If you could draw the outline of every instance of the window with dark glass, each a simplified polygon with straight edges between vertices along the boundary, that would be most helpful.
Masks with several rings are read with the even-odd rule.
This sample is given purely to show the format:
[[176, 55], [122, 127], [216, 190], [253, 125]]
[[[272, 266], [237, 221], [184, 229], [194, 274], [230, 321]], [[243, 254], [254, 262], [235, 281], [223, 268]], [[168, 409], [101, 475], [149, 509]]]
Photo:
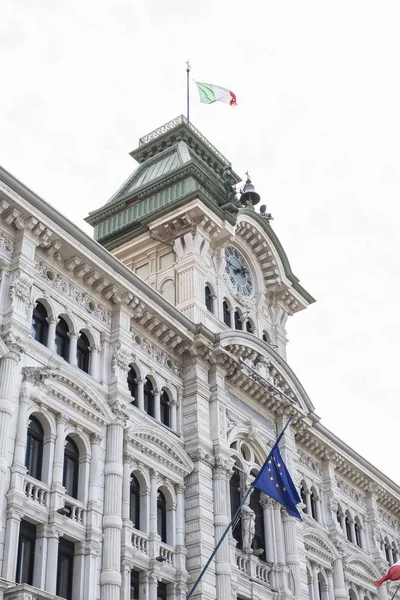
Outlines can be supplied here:
[[265, 542], [264, 523], [263, 508], [260, 503], [261, 498], [260, 495], [260, 490], [254, 489], [250, 497], [250, 508], [254, 511], [255, 519], [255, 533], [252, 544], [252, 548], [254, 553], [260, 560], [265, 561]]
[[36, 526], [24, 520], [21, 520], [18, 548], [16, 575], [16, 583], [24, 583], [32, 585], [33, 579], [33, 572], [35, 551], [36, 531]]
[[74, 498], [77, 498], [78, 492], [79, 464], [79, 452], [76, 444], [70, 437], [66, 437], [66, 445], [64, 451], [63, 485], [66, 489], [66, 494]]
[[254, 328], [252, 322], [248, 319], [246, 322], [246, 331], [249, 333], [254, 333]]
[[223, 319], [225, 324], [230, 327], [231, 326], [230, 315], [230, 309], [228, 304], [226, 300], [224, 300], [223, 303]]
[[270, 343], [270, 337], [268, 333], [269, 332], [263, 331], [263, 333], [262, 338], [264, 342], [269, 343]]
[[356, 545], [361, 548], [362, 547], [361, 534], [361, 528], [359, 523], [357, 519], [355, 521], [355, 537]]
[[206, 307], [208, 311], [213, 312], [213, 309], [214, 295], [213, 295], [209, 286], [206, 286], [205, 289], [205, 301]]
[[306, 514], [308, 514], [307, 499], [307, 495], [303, 483], [301, 483], [300, 490], [300, 494], [301, 500], [304, 505], [303, 509], [301, 510]]
[[316, 497], [315, 492], [313, 489], [310, 494], [311, 514], [312, 518], [316, 520], [317, 520], [317, 501]]
[[342, 514], [340, 509], [339, 507], [336, 513], [337, 519], [337, 520], [340, 525], [342, 524]]
[[131, 477], [130, 490], [130, 519], [133, 523], [135, 528], [140, 530], [140, 486], [138, 480], [133, 474]]
[[44, 434], [42, 426], [36, 417], [31, 417], [29, 426], [27, 432], [26, 448], [25, 461], [25, 465], [28, 470], [28, 475], [36, 479], [41, 480]]
[[48, 335], [47, 310], [39, 301], [35, 307], [33, 311], [31, 328], [32, 336], [34, 339], [44, 345], [47, 345]]
[[89, 347], [90, 343], [86, 335], [82, 331], [77, 341], [77, 367], [86, 373], [90, 372], [89, 371], [89, 362], [90, 352]]
[[66, 322], [63, 318], [60, 318], [58, 323], [56, 327], [55, 342], [55, 352], [66, 360], [69, 361], [69, 339], [68, 335], [69, 331], [69, 328]]
[[58, 548], [57, 586], [56, 591], [57, 596], [70, 600], [72, 599], [73, 572], [74, 552], [74, 543], [61, 537]]
[[146, 378], [144, 386], [144, 409], [146, 413], [153, 417], [154, 417], [154, 405], [153, 386], [150, 380]]
[[163, 424], [169, 427], [170, 427], [170, 412], [169, 399], [168, 395], [166, 391], [163, 391], [160, 398], [160, 419]]
[[159, 582], [157, 586], [157, 600], [167, 600], [167, 585], [163, 582]]
[[133, 399], [131, 403], [135, 406], [138, 406], [138, 396], [137, 375], [135, 370], [132, 366], [129, 370], [127, 378], [128, 388]]
[[135, 570], [132, 570], [131, 573], [130, 594], [130, 600], [139, 600], [139, 572]]
[[[231, 477], [230, 482], [230, 494], [231, 514], [231, 518], [233, 517], [241, 503], [240, 487], [241, 483], [239, 471], [234, 467], [234, 471]], [[232, 529], [232, 534], [234, 538], [237, 542], [237, 547], [242, 550], [242, 534], [241, 519], [239, 518], [236, 524]]]
[[241, 330], [242, 328], [241, 314], [240, 314], [238, 310], [235, 310], [234, 315], [235, 330]]
[[349, 541], [352, 541], [351, 531], [351, 527], [350, 520], [348, 515], [346, 515], [345, 520], [345, 524], [346, 536]]
[[158, 492], [157, 505], [157, 532], [160, 537], [162, 542], [166, 543], [167, 539], [167, 519], [166, 502], [164, 494], [162, 492]]
[[391, 562], [390, 557], [391, 559], [390, 554], [389, 545], [387, 541], [385, 541], [385, 547], [384, 545], [385, 552], [385, 556], [388, 563], [390, 564]]

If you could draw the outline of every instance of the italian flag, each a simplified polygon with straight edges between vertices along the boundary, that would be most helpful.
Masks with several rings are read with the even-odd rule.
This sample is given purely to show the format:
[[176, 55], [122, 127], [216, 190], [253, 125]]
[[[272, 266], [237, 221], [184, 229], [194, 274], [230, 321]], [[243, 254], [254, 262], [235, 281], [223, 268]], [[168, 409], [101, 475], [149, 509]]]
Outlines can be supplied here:
[[374, 582], [374, 585], [378, 587], [383, 583], [386, 581], [393, 581], [400, 580], [400, 561], [398, 561], [391, 567], [389, 569], [386, 575], [379, 580]]
[[233, 92], [225, 88], [211, 84], [207, 83], [195, 82], [197, 86], [199, 93], [201, 103], [205, 103], [210, 104], [218, 101], [226, 103], [232, 106], [237, 106], [236, 96]]

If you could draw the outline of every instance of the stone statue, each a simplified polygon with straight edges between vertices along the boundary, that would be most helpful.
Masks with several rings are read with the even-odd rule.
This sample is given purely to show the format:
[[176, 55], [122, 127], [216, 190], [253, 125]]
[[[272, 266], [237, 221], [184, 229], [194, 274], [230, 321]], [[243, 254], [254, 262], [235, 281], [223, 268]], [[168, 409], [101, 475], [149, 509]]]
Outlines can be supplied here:
[[252, 544], [255, 533], [255, 514], [253, 510], [247, 505], [245, 505], [242, 510], [241, 517], [242, 523], [243, 547], [243, 551], [248, 554], [252, 553]]

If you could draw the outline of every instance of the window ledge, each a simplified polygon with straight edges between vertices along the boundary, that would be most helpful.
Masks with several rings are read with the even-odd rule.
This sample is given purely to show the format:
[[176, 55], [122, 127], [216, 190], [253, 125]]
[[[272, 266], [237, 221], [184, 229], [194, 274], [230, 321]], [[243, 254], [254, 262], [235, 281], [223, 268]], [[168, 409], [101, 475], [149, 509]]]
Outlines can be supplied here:
[[4, 600], [64, 600], [64, 599], [29, 585], [25, 584], [19, 584], [8, 588], [4, 592]]

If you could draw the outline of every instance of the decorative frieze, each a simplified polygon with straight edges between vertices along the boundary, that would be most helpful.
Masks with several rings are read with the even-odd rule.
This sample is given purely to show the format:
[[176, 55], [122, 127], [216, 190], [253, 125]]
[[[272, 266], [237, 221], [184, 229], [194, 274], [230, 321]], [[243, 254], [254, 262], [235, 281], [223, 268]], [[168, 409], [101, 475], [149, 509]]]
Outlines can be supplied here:
[[14, 251], [14, 242], [7, 236], [2, 232], [0, 234], [0, 252], [2, 252], [10, 256], [12, 256]]
[[366, 508], [366, 501], [364, 495], [348, 484], [341, 479], [340, 478], [336, 478], [337, 485], [340, 491], [349, 498], [355, 502], [356, 502], [359, 507]]
[[135, 344], [145, 353], [157, 362], [159, 365], [168, 369], [175, 375], [180, 378], [182, 378], [182, 371], [181, 367], [168, 356], [168, 354], [163, 351], [152, 344], [146, 339], [139, 335], [133, 333], [132, 339]]
[[89, 295], [78, 288], [71, 282], [51, 267], [41, 260], [36, 260], [35, 265], [37, 271], [39, 275], [63, 295], [68, 297], [89, 313], [91, 315], [101, 322], [107, 325], [111, 325], [111, 312], [106, 309], [103, 305], [93, 300]]
[[395, 519], [385, 511], [381, 508], [378, 508], [378, 514], [381, 520], [387, 525], [393, 529], [397, 531], [400, 531], [399, 520]]
[[310, 470], [314, 472], [318, 475], [322, 475], [322, 469], [321, 464], [310, 456], [306, 454], [300, 450], [298, 450], [299, 462]]
[[26, 314], [31, 295], [32, 279], [27, 274], [19, 270], [12, 274], [10, 287], [9, 291], [11, 303], [19, 313]]

